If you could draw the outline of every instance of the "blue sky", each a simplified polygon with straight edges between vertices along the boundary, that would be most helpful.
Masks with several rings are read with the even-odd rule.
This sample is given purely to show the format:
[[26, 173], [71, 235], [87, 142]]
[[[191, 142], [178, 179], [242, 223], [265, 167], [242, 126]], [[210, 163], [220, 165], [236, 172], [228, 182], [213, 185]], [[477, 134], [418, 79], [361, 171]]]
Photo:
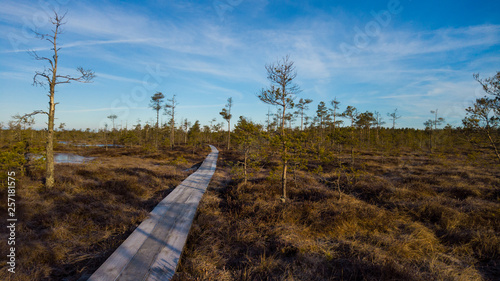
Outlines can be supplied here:
[[[44, 1], [3, 0], [0, 12], [0, 122], [7, 123], [12, 115], [28, 113], [40, 109], [48, 109], [47, 89], [32, 86], [32, 77], [36, 70], [44, 70], [44, 63], [31, 58], [25, 50], [33, 49], [46, 56], [51, 56], [49, 43], [35, 38], [28, 30], [34, 28], [47, 33], [51, 27], [47, 20], [51, 10], [67, 11], [64, 33], [60, 37], [60, 74], [74, 74], [77, 66], [93, 69], [97, 76], [91, 84], [74, 83], [57, 86], [56, 126], [63, 121], [68, 128], [101, 128], [111, 121], [105, 117], [111, 114], [118, 114], [117, 124], [132, 126], [138, 121], [155, 123], [156, 114], [148, 106], [150, 97], [159, 90], [168, 98], [175, 94], [178, 100], [177, 119], [185, 118], [207, 124], [215, 117], [219, 123], [223, 121], [219, 113], [229, 97], [234, 97], [233, 116], [235, 122], [240, 114], [263, 124], [269, 107], [257, 98], [257, 92], [269, 85], [264, 66], [288, 54], [295, 63], [298, 75], [296, 81], [302, 90], [298, 97], [313, 99], [308, 115], [314, 115], [319, 101], [329, 102], [336, 97], [343, 111], [347, 105], [355, 106], [360, 111], [379, 111], [389, 125], [387, 114], [397, 108], [400, 116], [397, 127], [423, 128], [423, 121], [433, 117], [429, 110], [439, 109], [439, 115], [452, 125], [458, 126], [465, 113], [464, 109], [484, 93], [471, 75], [479, 72], [483, 78], [500, 71], [500, 1], [303, 1], [227, 0], [205, 1], [76, 1], [70, 0]], [[45, 127], [46, 117], [36, 117], [36, 128]], [[162, 115], [165, 123], [168, 116]]]

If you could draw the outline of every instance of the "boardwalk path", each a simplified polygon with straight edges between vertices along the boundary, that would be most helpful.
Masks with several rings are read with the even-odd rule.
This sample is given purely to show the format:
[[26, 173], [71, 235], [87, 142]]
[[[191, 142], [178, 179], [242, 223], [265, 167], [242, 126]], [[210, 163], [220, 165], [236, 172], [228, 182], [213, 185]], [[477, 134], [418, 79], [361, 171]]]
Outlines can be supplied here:
[[212, 150], [198, 170], [187, 178], [156, 206], [147, 219], [140, 224], [137, 228], [88, 280], [102, 281], [111, 280], [170, 280], [174, 274], [200, 200], [206, 189], [216, 168], [216, 163], [218, 156], [218, 151], [214, 146], [210, 146]]

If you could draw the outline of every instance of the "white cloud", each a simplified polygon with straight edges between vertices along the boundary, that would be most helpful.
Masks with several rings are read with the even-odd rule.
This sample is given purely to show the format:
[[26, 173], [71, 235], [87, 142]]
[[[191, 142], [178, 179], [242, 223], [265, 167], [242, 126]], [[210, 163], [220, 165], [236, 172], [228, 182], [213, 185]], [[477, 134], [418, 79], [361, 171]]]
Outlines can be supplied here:
[[398, 59], [409, 56], [420, 55], [434, 53], [440, 53], [464, 49], [474, 47], [488, 47], [500, 43], [500, 25], [481, 25], [477, 26], [473, 26], [457, 28], [445, 28], [429, 31], [422, 32], [406, 30], [383, 33], [377, 43], [365, 49], [376, 54], [386, 54], [390, 56], [391, 60]]
[[96, 72], [96, 80], [101, 80], [99, 79], [103, 78], [106, 80], [111, 80], [123, 82], [127, 82], [139, 84], [143, 84], [144, 82], [141, 80], [125, 77], [119, 76], [103, 73], [98, 72], [97, 74]]

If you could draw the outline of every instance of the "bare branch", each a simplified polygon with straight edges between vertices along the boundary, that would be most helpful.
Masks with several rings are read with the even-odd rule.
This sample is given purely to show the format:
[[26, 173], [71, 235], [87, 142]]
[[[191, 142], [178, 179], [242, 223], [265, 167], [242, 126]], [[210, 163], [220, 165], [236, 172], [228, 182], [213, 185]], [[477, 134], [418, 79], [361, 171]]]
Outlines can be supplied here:
[[16, 124], [25, 123], [30, 125], [35, 122], [34, 121], [33, 119], [35, 115], [42, 114], [50, 115], [46, 112], [41, 110], [34, 111], [34, 112], [22, 115], [17, 114], [11, 117], [16, 120], [15, 122]]
[[33, 29], [30, 29], [30, 30], [35, 36], [36, 37], [42, 40], [46, 38], [44, 37], [48, 37], [50, 36], [49, 34], [41, 33]]
[[93, 82], [90, 80], [93, 80], [96, 76], [95, 77], [95, 72], [89, 69], [83, 69], [82, 67], [78, 67], [77, 69], [82, 75], [79, 79], [78, 81], [84, 83], [88, 83]]
[[34, 58], [36, 60], [45, 60], [49, 62], [52, 68], [54, 65], [52, 60], [46, 57], [40, 57], [36, 51], [32, 50], [28, 50], [28, 54]]
[[49, 113], [45, 111], [41, 110], [37, 110], [27, 115], [32, 116], [40, 114], [44, 114], [49, 115]]
[[43, 77], [47, 79], [47, 83], [50, 84], [50, 78], [49, 74], [45, 73], [48, 71], [44, 70], [44, 72], [42, 72], [36, 71], [36, 72], [33, 78], [33, 85], [36, 86], [40, 86], [45, 87], [45, 83], [38, 80], [37, 77], [39, 76]]
[[69, 83], [73, 81], [84, 83], [90, 83], [94, 82], [92, 80], [95, 76], [94, 72], [90, 70], [86, 70], [80, 69], [78, 70], [83, 74], [79, 77], [72, 77], [69, 75], [56, 75], [57, 80], [56, 84], [62, 84]]

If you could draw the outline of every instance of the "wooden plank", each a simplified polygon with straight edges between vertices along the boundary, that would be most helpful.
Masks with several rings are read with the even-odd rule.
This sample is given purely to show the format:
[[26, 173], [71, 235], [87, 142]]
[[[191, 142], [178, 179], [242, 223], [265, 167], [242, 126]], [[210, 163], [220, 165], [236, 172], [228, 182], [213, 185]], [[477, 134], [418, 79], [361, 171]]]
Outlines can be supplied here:
[[88, 280], [94, 281], [129, 280], [169, 280], [173, 277], [199, 203], [215, 171], [218, 151], [214, 146], [210, 145], [212, 150], [197, 171], [189, 176], [155, 207], [153, 211], [102, 265]]

